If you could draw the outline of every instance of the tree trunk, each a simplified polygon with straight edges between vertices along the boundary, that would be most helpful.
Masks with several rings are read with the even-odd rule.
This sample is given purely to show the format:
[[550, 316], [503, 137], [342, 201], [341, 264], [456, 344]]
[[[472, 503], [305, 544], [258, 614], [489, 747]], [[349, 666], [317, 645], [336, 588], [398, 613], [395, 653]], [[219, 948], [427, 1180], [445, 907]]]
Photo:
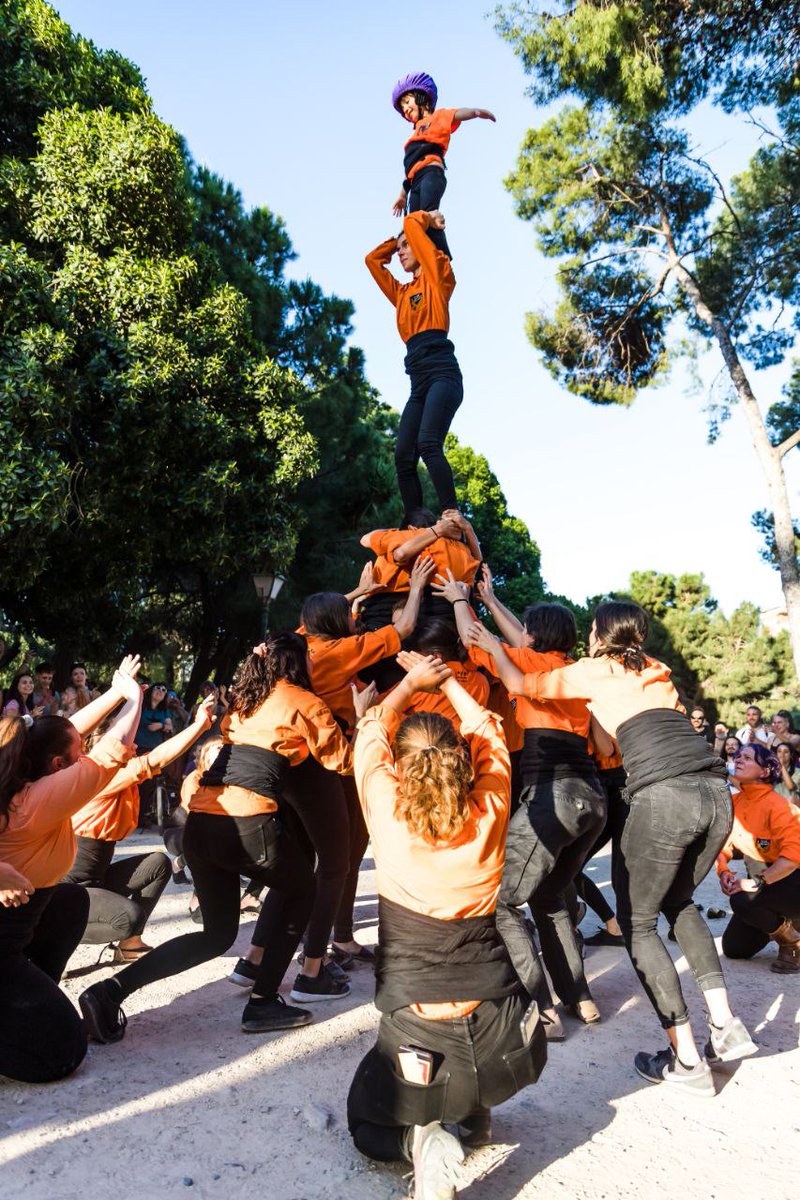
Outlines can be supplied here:
[[789, 624], [789, 633], [796, 673], [800, 681], [800, 578], [793, 523], [782, 458], [788, 446], [774, 447], [770, 440], [762, 413], [725, 324], [706, 304], [695, 279], [682, 264], [670, 236], [668, 236], [671, 264], [682, 287], [691, 300], [697, 314], [710, 328], [719, 345], [725, 364], [748, 423], [754, 447], [766, 481], [770, 508], [774, 519], [775, 543], [783, 592], [786, 601]]

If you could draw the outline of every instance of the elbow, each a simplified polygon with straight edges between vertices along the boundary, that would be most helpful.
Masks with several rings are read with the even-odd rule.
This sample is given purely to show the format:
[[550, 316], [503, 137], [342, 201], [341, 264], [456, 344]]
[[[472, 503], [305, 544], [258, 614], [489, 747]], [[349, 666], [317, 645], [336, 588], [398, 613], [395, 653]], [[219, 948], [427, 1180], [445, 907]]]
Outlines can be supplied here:
[[371, 549], [370, 542], [371, 534], [366, 534], [362, 536], [359, 543], [361, 547], [367, 549]]

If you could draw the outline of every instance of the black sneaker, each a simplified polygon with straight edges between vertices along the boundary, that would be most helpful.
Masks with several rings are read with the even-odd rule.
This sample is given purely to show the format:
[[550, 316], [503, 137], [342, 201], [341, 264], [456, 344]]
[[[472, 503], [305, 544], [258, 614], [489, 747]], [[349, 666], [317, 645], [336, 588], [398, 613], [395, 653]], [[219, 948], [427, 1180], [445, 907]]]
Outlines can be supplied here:
[[[337, 961], [330, 957], [326, 956], [323, 960], [323, 966], [333, 979], [339, 982], [349, 982], [350, 978], [348, 971], [343, 968]], [[294, 959], [301, 968], [301, 975], [305, 960], [304, 952], [301, 950]]]
[[280, 1031], [305, 1025], [311, 1022], [312, 1016], [310, 1012], [286, 1004], [282, 997], [277, 994], [272, 997], [256, 1000], [250, 1000], [243, 1011], [241, 1025], [243, 1032], [254, 1033]]
[[233, 970], [227, 978], [232, 983], [240, 987], [249, 989], [253, 987], [258, 973], [259, 968], [254, 964], [243, 958], [239, 958]]
[[479, 1148], [492, 1144], [492, 1132], [491, 1109], [481, 1107], [457, 1125], [457, 1136], [462, 1145], [472, 1148]]
[[335, 1000], [348, 995], [350, 991], [349, 983], [335, 980], [327, 968], [323, 963], [317, 976], [311, 978], [300, 972], [296, 977], [290, 995], [290, 999], [303, 1003], [310, 1003], [320, 1001]]
[[124, 1036], [127, 1020], [121, 1006], [121, 998], [119, 986], [114, 979], [99, 982], [86, 989], [79, 998], [79, 1004], [88, 1036], [103, 1045], [121, 1040]]
[[705, 1048], [706, 1061], [714, 1065], [725, 1062], [735, 1061], [757, 1053], [759, 1047], [752, 1039], [740, 1018], [733, 1016], [721, 1030], [709, 1025], [710, 1036]]
[[637, 1073], [648, 1082], [678, 1085], [685, 1091], [708, 1098], [716, 1096], [716, 1092], [708, 1063], [704, 1060], [690, 1068], [680, 1062], [670, 1047], [654, 1054], [640, 1053], [635, 1056], [634, 1063]]

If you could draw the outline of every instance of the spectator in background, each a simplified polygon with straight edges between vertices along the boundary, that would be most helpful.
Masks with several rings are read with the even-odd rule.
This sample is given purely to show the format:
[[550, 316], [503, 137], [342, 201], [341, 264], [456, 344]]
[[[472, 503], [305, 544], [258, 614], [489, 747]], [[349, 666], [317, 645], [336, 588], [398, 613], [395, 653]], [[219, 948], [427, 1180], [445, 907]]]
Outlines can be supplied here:
[[777, 743], [788, 743], [796, 753], [800, 753], [800, 735], [794, 729], [792, 714], [787, 710], [779, 710], [772, 719], [771, 729]]
[[214, 695], [216, 702], [210, 735], [215, 737], [220, 735], [220, 722], [228, 711], [229, 706], [226, 697], [226, 689], [224, 685], [219, 687], [208, 679], [200, 686], [200, 697], [191, 709], [191, 720], [195, 719], [199, 706], [207, 696]]
[[58, 712], [60, 701], [59, 693], [54, 691], [52, 687], [55, 672], [52, 663], [44, 662], [37, 665], [35, 669], [33, 701], [34, 706], [41, 706], [45, 715], [54, 715]]
[[775, 742], [774, 736], [767, 728], [763, 721], [762, 710], [756, 705], [750, 705], [746, 710], [746, 723], [736, 734], [743, 746], [757, 742], [769, 747]]
[[700, 706], [695, 706], [691, 711], [690, 722], [694, 731], [705, 739], [710, 745], [714, 744], [715, 737], [714, 733], [706, 720], [704, 711]]
[[730, 733], [727, 725], [723, 722], [717, 722], [714, 727], [714, 733], [713, 748], [720, 757], [724, 757], [723, 750], [724, 744]]
[[798, 769], [798, 753], [789, 742], [778, 742], [773, 747], [780, 766], [780, 779], [773, 786], [773, 790], [796, 805], [800, 800], [800, 769]]
[[137, 750], [140, 754], [154, 749], [162, 743], [173, 731], [172, 721], [166, 703], [168, 690], [165, 684], [157, 683], [150, 686], [145, 692], [139, 726], [135, 738]]
[[70, 719], [78, 710], [78, 695], [76, 690], [71, 684], [64, 688], [61, 694], [59, 707], [57, 711], [57, 715]]
[[76, 708], [80, 710], [96, 698], [98, 693], [92, 690], [88, 682], [87, 670], [85, 664], [81, 662], [74, 662], [70, 669], [70, 683], [76, 693]]
[[6, 694], [2, 713], [2, 717], [22, 717], [28, 725], [33, 723], [34, 718], [41, 716], [44, 711], [43, 706], [36, 706], [33, 701], [34, 683], [33, 676], [27, 671], [21, 671], [14, 677]]

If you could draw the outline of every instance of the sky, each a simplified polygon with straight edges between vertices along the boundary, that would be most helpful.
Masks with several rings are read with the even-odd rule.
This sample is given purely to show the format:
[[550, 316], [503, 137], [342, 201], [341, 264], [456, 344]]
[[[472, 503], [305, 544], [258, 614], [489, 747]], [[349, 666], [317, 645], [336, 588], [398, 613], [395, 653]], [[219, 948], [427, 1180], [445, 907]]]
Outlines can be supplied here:
[[[355, 303], [353, 342], [365, 350], [368, 377], [386, 402], [401, 409], [408, 390], [394, 314], [364, 267], [364, 254], [398, 229], [390, 209], [402, 181], [402, 147], [409, 128], [390, 106], [393, 83], [410, 71], [426, 70], [436, 78], [442, 106], [486, 106], [498, 122], [471, 121], [454, 134], [448, 154], [448, 187], [442, 203], [458, 283], [451, 305], [451, 334], [465, 379], [465, 398], [452, 427], [459, 440], [485, 455], [501, 481], [511, 512], [525, 520], [542, 552], [542, 573], [551, 590], [577, 600], [624, 587], [632, 570], [703, 573], [726, 613], [746, 599], [766, 609], [783, 604], [778, 574], [758, 560], [759, 540], [750, 515], [766, 504], [766, 492], [742, 414], [735, 410], [716, 445], [708, 446], [705, 404], [723, 382], [718, 353], [701, 360], [702, 390], [692, 389], [689, 370], [680, 362], [665, 384], [641, 394], [630, 408], [597, 407], [567, 393], [551, 378], [524, 335], [525, 313], [553, 304], [553, 265], [537, 252], [531, 226], [517, 218], [503, 180], [512, 171], [526, 130], [544, 119], [526, 94], [528, 82], [518, 61], [493, 28], [489, 0], [445, 0], [416, 9], [413, 21], [398, 6], [361, 0], [335, 5], [323, 0], [233, 0], [225, 6], [213, 0], [64, 0], [54, 5], [70, 25], [101, 48], [114, 48], [135, 62], [144, 75], [158, 115], [185, 136], [194, 158], [235, 184], [249, 207], [265, 205], [283, 217], [297, 254], [289, 271]], [[695, 143], [725, 179], [743, 167], [756, 146], [757, 131], [705, 107], [691, 127]], [[784, 376], [774, 370], [754, 375], [755, 392], [767, 404], [778, 397]], [[795, 512], [800, 481], [800, 463], [788, 472]]]

